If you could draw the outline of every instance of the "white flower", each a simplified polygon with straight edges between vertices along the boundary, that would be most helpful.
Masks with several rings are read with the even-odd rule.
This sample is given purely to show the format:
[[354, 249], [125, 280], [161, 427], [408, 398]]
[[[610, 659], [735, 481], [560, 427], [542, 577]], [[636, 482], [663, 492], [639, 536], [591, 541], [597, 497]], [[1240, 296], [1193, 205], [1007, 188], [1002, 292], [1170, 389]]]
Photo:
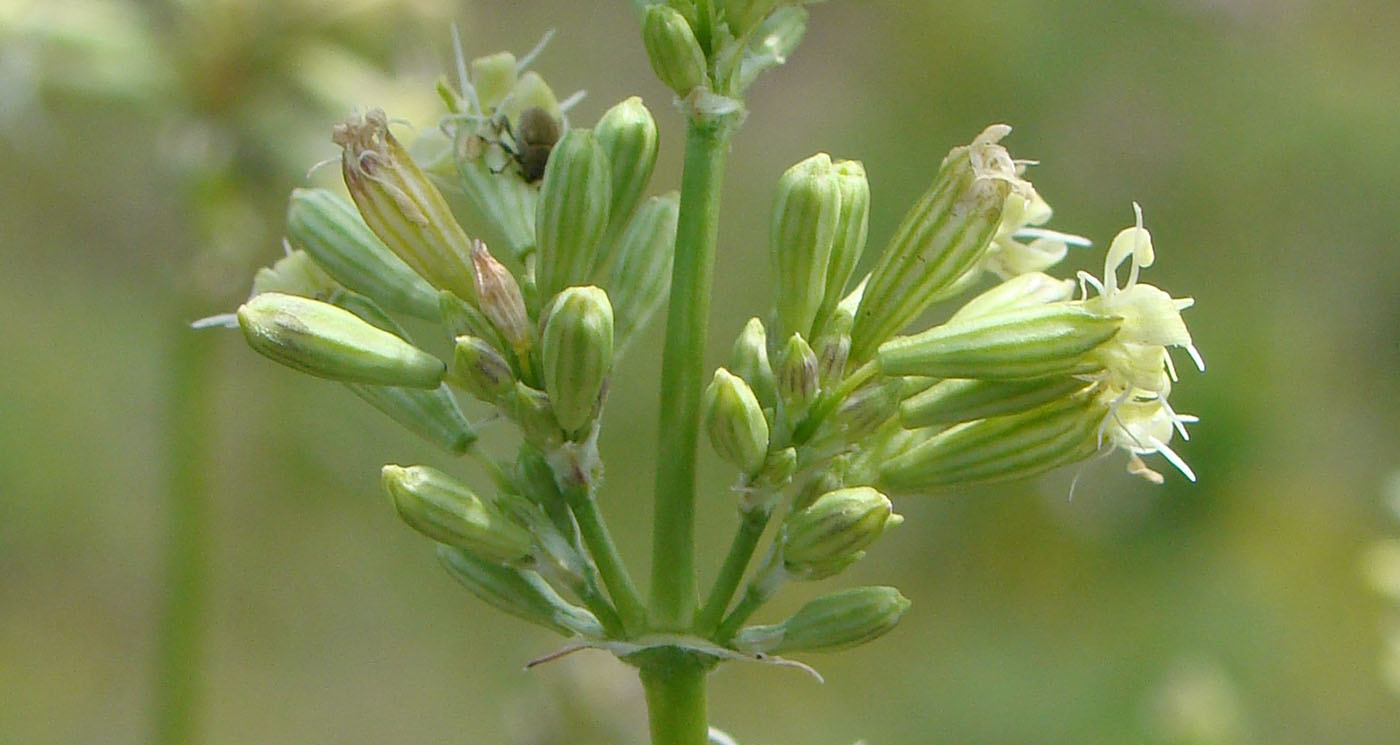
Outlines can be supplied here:
[[[1042, 272], [1064, 259], [1070, 245], [1089, 246], [1093, 243], [1084, 237], [1041, 228], [1051, 218], [1053, 210], [1032, 186], [1028, 196], [1014, 192], [1007, 197], [1003, 210], [1001, 223], [981, 263], [981, 268], [1005, 279], [1036, 272]], [[1031, 239], [1027, 244], [1023, 239]]]

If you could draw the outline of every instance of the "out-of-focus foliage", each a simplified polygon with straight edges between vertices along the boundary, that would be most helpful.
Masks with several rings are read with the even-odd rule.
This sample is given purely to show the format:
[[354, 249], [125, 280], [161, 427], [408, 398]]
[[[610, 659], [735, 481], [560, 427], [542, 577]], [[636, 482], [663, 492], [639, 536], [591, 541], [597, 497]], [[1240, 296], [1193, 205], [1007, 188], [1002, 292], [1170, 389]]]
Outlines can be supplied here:
[[[1016, 152], [1043, 159], [1032, 175], [1067, 231], [1108, 237], [1143, 203], [1163, 262], [1155, 277], [1196, 297], [1188, 322], [1212, 369], [1180, 392], [1180, 408], [1204, 417], [1184, 451], [1201, 482], [1139, 485], [1112, 463], [1089, 466], [1069, 499], [1069, 475], [897, 504], [909, 521], [855, 577], [896, 584], [915, 602], [901, 626], [879, 642], [821, 664], [825, 687], [789, 670], [738, 666], [713, 678], [713, 722], [746, 743], [1212, 743], [1391, 743], [1400, 737], [1400, 701], [1380, 680], [1384, 601], [1368, 590], [1356, 558], [1373, 539], [1394, 533], [1378, 505], [1379, 483], [1400, 461], [1400, 266], [1392, 198], [1400, 184], [1400, 78], [1383, 61], [1400, 43], [1400, 6], [1388, 1], [999, 2], [890, 0], [816, 5], [804, 46], [749, 94], [751, 116], [734, 141], [720, 246], [713, 362], [762, 297], [767, 205], [782, 168], [817, 150], [864, 161], [873, 188], [871, 242], [881, 243], [947, 151], [993, 121], [1011, 122]], [[459, 20], [468, 53], [527, 48], [550, 26], [562, 31], [536, 64], [564, 89], [589, 89], [578, 116], [591, 122], [608, 103], [638, 92], [661, 117], [660, 190], [676, 185], [682, 124], [647, 64], [627, 3], [475, 2], [0, 3], [0, 569], [0, 742], [145, 742], [158, 593], [161, 349], [185, 328], [168, 320], [173, 277], [184, 277], [195, 246], [223, 246], [200, 276], [210, 314], [246, 291], [247, 267], [277, 255], [282, 203], [293, 185], [332, 185], [334, 173], [302, 174], [333, 151], [328, 128], [352, 104], [377, 105], [429, 128], [431, 78], [449, 66], [447, 17]], [[509, 622], [456, 587], [378, 493], [374, 463], [425, 459], [429, 451], [344, 393], [266, 364], [230, 333], [219, 341], [216, 525], [205, 733], [209, 742], [554, 742], [532, 696], [573, 685], [565, 668], [519, 669], [554, 640]], [[643, 558], [651, 435], [655, 389], [612, 391], [606, 511], [630, 559]], [[701, 571], [714, 572], [734, 516], [719, 476], [702, 482]], [[603, 741], [637, 741], [634, 709]], [[642, 342], [624, 364], [654, 366]], [[428, 70], [390, 85], [389, 71]]]

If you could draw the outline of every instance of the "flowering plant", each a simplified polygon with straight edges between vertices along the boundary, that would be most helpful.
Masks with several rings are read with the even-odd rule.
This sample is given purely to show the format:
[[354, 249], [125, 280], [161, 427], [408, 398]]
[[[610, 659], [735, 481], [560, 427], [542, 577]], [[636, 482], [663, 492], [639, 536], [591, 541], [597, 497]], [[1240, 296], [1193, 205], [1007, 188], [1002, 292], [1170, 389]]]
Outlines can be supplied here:
[[[775, 304], [742, 328], [726, 365], [707, 375], [703, 360], [724, 161], [751, 82], [795, 50], [808, 22], [807, 3], [772, 0], [635, 2], [649, 59], [688, 120], [681, 192], [645, 197], [658, 152], [657, 124], [639, 98], [619, 102], [591, 128], [579, 127], [545, 81], [508, 52], [467, 60], [458, 48], [457, 84], [439, 83], [445, 110], [439, 131], [405, 148], [379, 109], [353, 116], [333, 130], [349, 201], [327, 190], [296, 190], [288, 203], [288, 255], [255, 277], [252, 297], [230, 318], [255, 350], [292, 368], [338, 382], [440, 448], [479, 460], [492, 482], [473, 486], [429, 466], [384, 466], [382, 484], [406, 524], [434, 541], [445, 569], [488, 604], [568, 637], [569, 647], [606, 649], [638, 669], [647, 694], [654, 743], [696, 745], [709, 737], [704, 695], [707, 672], [734, 659], [793, 665], [783, 655], [844, 648], [874, 639], [894, 627], [910, 602], [892, 587], [865, 587], [822, 595], [777, 624], [749, 625], [750, 617], [786, 584], [833, 577], [863, 557], [886, 530], [901, 523], [890, 498], [951, 486], [1023, 478], [1115, 450], [1127, 451], [1130, 472], [1161, 482], [1141, 456], [1158, 453], [1190, 479], [1195, 475], [1167, 443], [1195, 418], [1173, 411], [1167, 400], [1176, 377], [1168, 349], [1180, 346], [1204, 369], [1180, 314], [1192, 304], [1139, 280], [1155, 253], [1141, 214], [1109, 244], [1102, 278], [1056, 279], [1045, 272], [1087, 239], [1045, 228], [1053, 212], [1002, 143], [1011, 127], [996, 123], [951, 152], [865, 273], [871, 190], [861, 164], [819, 153], [789, 168], [777, 182], [769, 238]], [[598, 506], [605, 471], [597, 443], [618, 359], [662, 305], [667, 305], [650, 594], [645, 599], [622, 560]], [[696, 583], [694, 535], [696, 450], [702, 433], [733, 471], [738, 527], [715, 583], [703, 596]], [[476, 412], [510, 421], [512, 457], [501, 461], [478, 447]], [[969, 296], [945, 323], [905, 335], [927, 309]], [[439, 328], [439, 340], [412, 339], [394, 316], [425, 320]], [[443, 191], [465, 195], [475, 219], [459, 219]], [[776, 533], [755, 568], [754, 556], [772, 522]]]

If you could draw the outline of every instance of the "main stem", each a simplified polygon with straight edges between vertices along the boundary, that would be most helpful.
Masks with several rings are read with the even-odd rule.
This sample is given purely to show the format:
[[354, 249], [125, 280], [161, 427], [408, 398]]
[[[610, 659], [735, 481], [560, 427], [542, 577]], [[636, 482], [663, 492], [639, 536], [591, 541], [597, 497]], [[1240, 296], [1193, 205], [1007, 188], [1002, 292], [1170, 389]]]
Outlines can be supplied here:
[[692, 624], [697, 600], [694, 542], [695, 467], [700, 402], [704, 380], [704, 356], [723, 175], [729, 129], [725, 122], [695, 116], [689, 121], [662, 368], [659, 437], [656, 480], [650, 606], [652, 626], [661, 631], [688, 631]]

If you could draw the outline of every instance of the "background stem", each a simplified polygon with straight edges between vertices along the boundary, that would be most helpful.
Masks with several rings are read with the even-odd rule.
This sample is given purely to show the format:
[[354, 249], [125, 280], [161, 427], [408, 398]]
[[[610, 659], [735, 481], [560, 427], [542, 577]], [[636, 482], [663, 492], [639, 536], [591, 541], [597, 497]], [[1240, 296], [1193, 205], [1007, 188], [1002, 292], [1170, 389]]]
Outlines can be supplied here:
[[656, 479], [651, 586], [652, 625], [663, 631], [686, 631], [691, 626], [697, 600], [693, 538], [694, 527], [695, 467], [700, 398], [704, 381], [704, 356], [724, 165], [730, 129], [725, 122], [695, 117], [689, 121], [661, 379], [659, 442]]

